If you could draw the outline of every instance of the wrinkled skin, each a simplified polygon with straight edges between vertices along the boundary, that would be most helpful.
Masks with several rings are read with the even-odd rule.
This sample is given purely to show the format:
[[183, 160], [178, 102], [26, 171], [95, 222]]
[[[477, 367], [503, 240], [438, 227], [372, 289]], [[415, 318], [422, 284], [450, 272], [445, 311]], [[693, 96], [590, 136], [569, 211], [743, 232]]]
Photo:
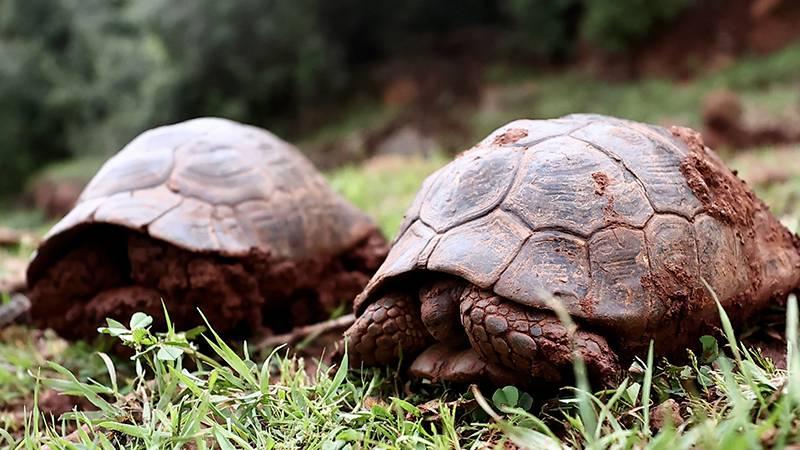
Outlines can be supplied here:
[[620, 372], [618, 358], [603, 336], [579, 328], [571, 332], [553, 313], [524, 307], [459, 279], [446, 278], [423, 286], [417, 298], [410, 295], [390, 294], [369, 305], [346, 334], [350, 347], [350, 357], [353, 364], [388, 365], [396, 364], [402, 358], [413, 359], [409, 372], [417, 378], [464, 383], [488, 380], [496, 384], [526, 384], [533, 379], [558, 383], [569, 376], [574, 358], [579, 357], [584, 360], [592, 377], [603, 384], [613, 384]]

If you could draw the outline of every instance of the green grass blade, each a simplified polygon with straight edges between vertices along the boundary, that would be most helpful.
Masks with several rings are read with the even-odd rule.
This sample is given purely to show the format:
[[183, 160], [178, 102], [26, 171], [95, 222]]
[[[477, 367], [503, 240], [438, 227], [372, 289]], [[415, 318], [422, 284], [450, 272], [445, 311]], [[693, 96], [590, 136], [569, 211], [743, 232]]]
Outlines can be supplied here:
[[643, 431], [646, 435], [650, 436], [650, 419], [651, 397], [650, 399], [654, 368], [654, 343], [651, 339], [649, 346], [642, 389], [642, 403], [643, 409], [642, 413], [643, 417]]

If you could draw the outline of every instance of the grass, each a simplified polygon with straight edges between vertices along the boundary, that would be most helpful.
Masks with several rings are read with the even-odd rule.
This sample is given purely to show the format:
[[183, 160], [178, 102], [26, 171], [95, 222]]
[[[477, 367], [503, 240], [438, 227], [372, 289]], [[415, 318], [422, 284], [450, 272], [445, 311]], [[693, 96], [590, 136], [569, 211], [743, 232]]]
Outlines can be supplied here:
[[330, 182], [335, 189], [376, 220], [386, 236], [393, 236], [399, 228], [403, 212], [411, 203], [420, 185], [425, 178], [448, 161], [446, 157], [439, 155], [430, 158], [386, 156], [375, 159], [362, 166], [348, 166], [333, 172], [328, 177]]
[[[211, 332], [202, 337], [167, 330], [158, 334], [141, 314], [127, 324], [113, 323], [95, 343], [68, 343], [51, 334], [22, 328], [4, 330], [0, 342], [0, 448], [124, 448], [425, 449], [544, 448], [641, 449], [786, 448], [800, 444], [800, 381], [797, 345], [797, 305], [793, 298], [786, 312], [789, 370], [781, 370], [738, 341], [726, 321], [722, 341], [709, 336], [702, 338], [703, 351], [681, 366], [645, 354], [618, 386], [611, 390], [592, 391], [579, 369], [575, 386], [562, 388], [555, 396], [507, 386], [497, 390], [466, 386], [432, 385], [406, 381], [391, 370], [347, 371], [345, 366], [306, 373], [304, 360], [224, 342]], [[388, 158], [360, 168], [349, 167], [328, 175], [334, 187], [377, 218], [387, 235], [394, 234], [402, 212], [422, 179], [446, 161], [442, 157], [429, 160]], [[766, 149], [733, 156], [732, 162], [749, 178], [761, 167], [788, 166], [776, 149]], [[57, 391], [67, 393], [94, 410], [52, 415], [37, 405]], [[110, 339], [122, 340], [136, 350], [133, 360], [109, 356]], [[680, 423], [669, 423], [671, 399], [679, 407]]]
[[[477, 112], [471, 120], [479, 135], [484, 135], [503, 124], [518, 118], [552, 118], [575, 112], [588, 112], [606, 114], [653, 123], [668, 123], [700, 127], [702, 100], [707, 93], [719, 89], [730, 89], [738, 93], [746, 110], [753, 109], [762, 114], [782, 115], [789, 108], [797, 109], [800, 93], [797, 75], [800, 71], [800, 44], [766, 56], [754, 56], [740, 59], [727, 68], [681, 83], [666, 79], [652, 78], [616, 82], [599, 79], [583, 72], [575, 71], [555, 74], [497, 68], [488, 72], [488, 79], [518, 93], [498, 111]], [[527, 89], [514, 89], [525, 84]]]
[[[280, 357], [280, 350], [264, 354], [243, 346], [237, 351], [214, 333], [177, 332], [168, 324], [164, 333], [153, 332], [150, 317], [137, 312], [127, 325], [112, 321], [100, 333], [113, 336], [135, 352], [130, 362], [82, 349], [78, 352], [89, 359], [70, 370], [57, 362], [32, 361], [32, 355], [43, 355], [39, 348], [19, 348], [10, 373], [28, 370], [34, 382], [19, 389], [51, 389], [81, 397], [94, 411], [75, 411], [58, 418], [44, 414], [34, 405], [20, 428], [0, 430], [0, 448], [76, 448], [369, 449], [452, 449], [517, 448], [670, 449], [789, 448], [800, 441], [798, 426], [800, 399], [800, 356], [797, 351], [798, 315], [796, 298], [790, 297], [787, 310], [788, 370], [781, 370], [738, 342], [722, 307], [723, 347], [711, 336], [703, 337], [703, 354], [690, 356], [688, 365], [654, 364], [652, 350], [644, 361], [639, 361], [617, 388], [593, 392], [580, 366], [576, 366], [578, 388], [566, 387], [554, 398], [535, 398], [510, 385], [491, 392], [479, 388], [416, 384], [406, 385], [394, 373], [378, 370], [350, 371], [347, 364], [307, 374], [303, 360]], [[0, 355], [14, 355], [5, 343]], [[679, 406], [675, 421], [669, 405]], [[200, 340], [210, 353], [198, 350]]]

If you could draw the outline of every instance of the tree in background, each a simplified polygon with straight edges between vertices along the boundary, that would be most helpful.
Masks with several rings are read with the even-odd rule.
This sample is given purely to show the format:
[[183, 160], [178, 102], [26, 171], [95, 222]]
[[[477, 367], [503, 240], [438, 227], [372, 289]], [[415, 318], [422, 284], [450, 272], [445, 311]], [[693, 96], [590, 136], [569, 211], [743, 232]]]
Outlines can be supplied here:
[[196, 0], [189, 2], [175, 2], [168, 0], [142, 2], [140, 12], [148, 29], [160, 38], [177, 75], [175, 99], [180, 116], [217, 115], [245, 121], [262, 121], [277, 114], [292, 114], [302, 105], [319, 100], [320, 96], [343, 88], [347, 80], [347, 68], [343, 59], [343, 50], [336, 41], [325, 39], [317, 13], [321, 0], [240, 0], [236, 1]]
[[452, 57], [457, 50], [475, 58], [474, 40], [460, 47], [441, 47], [448, 36], [472, 29], [488, 30], [507, 46], [491, 47], [481, 58], [497, 58], [515, 62], [568, 57], [579, 37], [584, 36], [600, 47], [620, 51], [681, 11], [691, 0], [550, 0], [464, 0], [457, 3], [413, 0], [400, 3], [388, 0], [196, 0], [179, 2], [167, 0], [0, 0], [0, 157], [7, 172], [0, 179], [0, 194], [17, 192], [28, 175], [50, 161], [77, 156], [110, 154], [141, 131], [156, 125], [203, 115], [216, 115], [275, 128], [276, 120], [290, 121], [300, 113], [336, 101], [353, 92], [364, 92], [364, 69], [390, 61], [418, 61]]
[[148, 33], [132, 15], [127, 1], [89, 0], [1, 0], [0, 9], [0, 97], [0, 156], [7, 171], [0, 180], [0, 192], [18, 192], [26, 176], [46, 162], [72, 156], [111, 154], [143, 129], [175, 117], [171, 99], [175, 77], [158, 39]]
[[538, 0], [505, 0], [502, 4], [504, 13], [509, 22], [513, 25], [507, 35], [508, 50], [517, 54], [548, 58], [565, 58], [572, 52], [578, 33], [578, 20], [583, 8], [583, 2], [579, 0], [555, 0], [543, 2]]
[[666, 1], [636, 0], [597, 1], [587, 0], [585, 4], [585, 9], [581, 26], [584, 37], [590, 42], [608, 51], [619, 53], [629, 49], [632, 45], [646, 37], [655, 29], [673, 19], [688, 6], [694, 0], [672, 0]]

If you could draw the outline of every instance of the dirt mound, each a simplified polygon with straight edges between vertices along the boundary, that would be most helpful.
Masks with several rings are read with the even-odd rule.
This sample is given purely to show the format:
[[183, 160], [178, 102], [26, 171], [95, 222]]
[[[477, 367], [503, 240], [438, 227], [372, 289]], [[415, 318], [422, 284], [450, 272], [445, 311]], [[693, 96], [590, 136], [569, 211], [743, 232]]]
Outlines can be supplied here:
[[636, 55], [643, 73], [660, 73], [688, 77], [700, 70], [721, 68], [733, 61], [735, 57], [745, 53], [764, 54], [775, 51], [800, 38], [800, 29], [796, 26], [800, 21], [800, 3], [793, 0], [707, 0], [685, 12], [666, 30]]
[[732, 148], [748, 148], [769, 145], [774, 145], [800, 141], [800, 128], [789, 119], [783, 118], [776, 118], [767, 121], [763, 120], [759, 123], [752, 123], [746, 119], [744, 107], [737, 94], [728, 90], [719, 90], [710, 93], [703, 98], [703, 134], [705, 143], [713, 148], [727, 147]]
[[362, 289], [385, 255], [385, 245], [379, 235], [368, 237], [344, 255], [325, 256], [305, 261], [279, 261], [262, 252], [254, 251], [244, 258], [227, 258], [215, 254], [195, 253], [123, 228], [96, 224], [84, 230], [72, 241], [80, 243], [68, 250], [36, 280], [29, 280], [31, 287], [29, 295], [33, 304], [32, 317], [37, 326], [53, 328], [64, 337], [73, 338], [93, 336], [107, 316], [125, 322], [135, 311], [143, 311], [163, 321], [162, 298], [178, 330], [203, 323], [196, 309], [202, 310], [216, 331], [234, 337], [286, 331], [295, 326], [327, 318], [333, 310], [351, 299]]
[[793, 0], [706, 0], [696, 2], [673, 20], [663, 25], [663, 29], [640, 43], [626, 55], [603, 54], [587, 42], [583, 64], [594, 68], [603, 73], [626, 77], [648, 75], [675, 77], [685, 79], [706, 71], [711, 71], [722, 68], [733, 62], [736, 57], [748, 53], [765, 54], [778, 50], [800, 38], [800, 2]]
[[51, 218], [60, 218], [67, 214], [75, 205], [82, 191], [87, 183], [87, 180], [79, 179], [45, 179], [35, 183], [29, 194], [31, 200], [34, 206], [45, 213], [46, 217]]

